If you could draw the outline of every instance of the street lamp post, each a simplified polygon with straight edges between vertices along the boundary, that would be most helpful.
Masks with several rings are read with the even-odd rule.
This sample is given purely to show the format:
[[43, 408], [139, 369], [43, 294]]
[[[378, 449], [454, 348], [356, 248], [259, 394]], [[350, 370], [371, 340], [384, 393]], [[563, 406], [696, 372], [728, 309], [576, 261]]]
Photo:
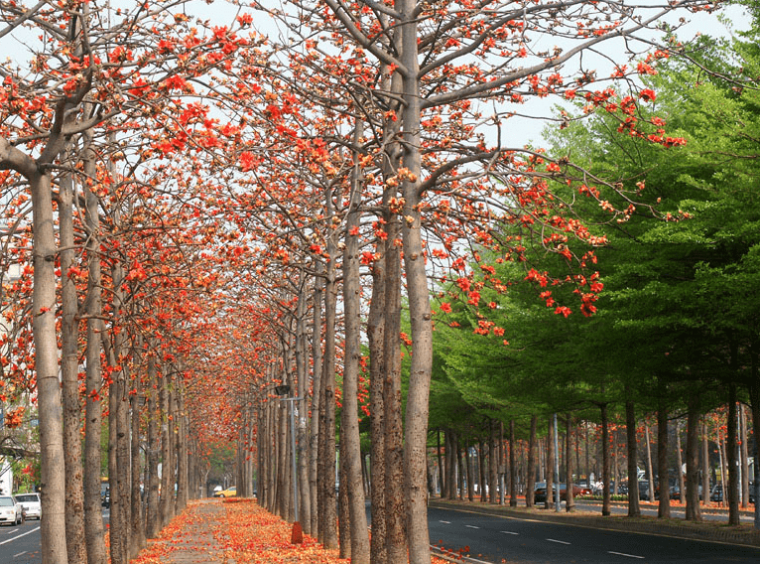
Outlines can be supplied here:
[[300, 397], [287, 397], [291, 390], [290, 385], [281, 385], [275, 387], [275, 394], [279, 396], [279, 401], [284, 401], [289, 403], [289, 410], [291, 431], [292, 465], [293, 498], [294, 508], [294, 521], [291, 539], [291, 543], [295, 544], [299, 544], [303, 542], [303, 537], [302, 528], [299, 521], [299, 507], [297, 474], [295, 427], [294, 402], [301, 399]]

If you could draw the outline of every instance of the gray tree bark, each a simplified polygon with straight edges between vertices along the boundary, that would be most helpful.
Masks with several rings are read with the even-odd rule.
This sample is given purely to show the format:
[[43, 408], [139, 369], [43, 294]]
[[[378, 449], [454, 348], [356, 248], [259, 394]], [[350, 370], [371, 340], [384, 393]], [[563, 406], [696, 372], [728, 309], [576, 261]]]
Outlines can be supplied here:
[[603, 495], [602, 516], [611, 516], [611, 494], [610, 490], [611, 474], [611, 466], [609, 446], [609, 438], [608, 411], [607, 404], [600, 405], [601, 415], [602, 439], [602, 469]]
[[79, 329], [77, 294], [75, 282], [70, 275], [70, 269], [73, 265], [75, 245], [73, 217], [74, 187], [73, 180], [70, 174], [64, 174], [59, 183], [59, 217], [61, 249], [60, 253], [62, 309], [61, 340], [62, 346], [61, 356], [62, 396], [64, 415], [64, 445], [66, 476], [66, 506], [68, 510], [68, 517], [66, 523], [66, 541], [68, 561], [72, 563], [79, 562], [86, 562], [86, 551], [84, 509], [84, 482], [82, 460], [80, 389], [78, 377], [79, 367], [78, 343]]
[[[359, 254], [360, 250], [358, 236], [350, 235], [351, 230], [359, 228], [361, 216], [360, 209], [363, 184], [362, 172], [358, 164], [359, 154], [354, 155], [355, 164], [352, 172], [351, 191], [346, 221], [346, 236], [343, 257], [343, 295], [345, 342], [345, 353], [343, 387], [343, 404], [341, 426], [341, 442], [346, 444], [345, 454], [346, 482], [350, 523], [351, 551], [351, 563], [368, 564], [370, 559], [369, 541], [361, 471], [361, 448], [359, 428], [358, 387], [362, 353], [361, 346], [361, 292]], [[363, 129], [361, 120], [356, 120], [354, 135], [354, 140], [358, 147], [363, 135]]]
[[384, 375], [386, 370], [384, 352], [385, 318], [385, 252], [381, 252], [381, 257], [372, 263], [372, 293], [367, 324], [367, 335], [370, 358], [370, 409], [371, 449], [370, 453], [371, 497], [371, 513], [372, 533], [370, 541], [370, 559], [373, 564], [387, 564], [387, 536], [385, 494], [386, 485], [385, 472], [385, 426], [383, 392]]
[[322, 262], [316, 259], [315, 269], [316, 273], [314, 284], [313, 309], [312, 344], [311, 350], [312, 358], [312, 400], [311, 404], [310, 441], [309, 493], [311, 498], [311, 518], [310, 533], [312, 537], [322, 538], [322, 534], [319, 528], [320, 501], [318, 476], [319, 460], [320, 415], [322, 407], [322, 398], [324, 393], [322, 387], [322, 328], [323, 280], [321, 276]]
[[[669, 474], [668, 460], [669, 452], [668, 419], [668, 411], [664, 399], [661, 399], [657, 415], [658, 419], [658, 442], [657, 446], [659, 494], [658, 513], [658, 518], [666, 519], [670, 518]], [[661, 398], [665, 395], [661, 392]]]
[[327, 252], [331, 259], [326, 266], [325, 301], [325, 347], [323, 363], [322, 386], [323, 394], [320, 407], [320, 467], [319, 478], [321, 482], [320, 517], [319, 529], [322, 535], [321, 540], [325, 547], [331, 549], [338, 549], [335, 479], [335, 466], [336, 462], [335, 441], [335, 323], [337, 295], [335, 263], [338, 255], [337, 234], [331, 224], [334, 213], [332, 198], [332, 190], [328, 189], [326, 193], [326, 217], [332, 230], [327, 237]]
[[[698, 430], [699, 426], [699, 397], [695, 394], [688, 398], [687, 431], [686, 460], [687, 471], [686, 498], [686, 520], [702, 521], [699, 503], [699, 434]], [[681, 496], [683, 501], [684, 493], [682, 489]]]
[[[526, 506], [530, 508], [534, 506], [534, 498], [533, 493], [535, 489], [536, 467], [536, 450], [537, 442], [536, 438], [537, 432], [537, 415], [531, 416], [528, 458], [526, 488]], [[547, 489], [547, 497], [549, 497], [548, 491]]]
[[626, 412], [626, 425], [627, 447], [628, 458], [627, 462], [628, 468], [628, 517], [640, 517], [641, 515], [639, 500], [639, 494], [637, 469], [638, 455], [636, 432], [636, 425], [635, 408], [633, 400], [629, 398], [626, 402], [625, 408]]
[[157, 370], [156, 353], [152, 345], [148, 354], [148, 367], [147, 371], [148, 381], [148, 387], [146, 391], [148, 415], [148, 448], [147, 455], [148, 477], [145, 486], [147, 490], [146, 519], [146, 536], [151, 539], [156, 537], [161, 527], [159, 505], [159, 483], [158, 469], [160, 453], [159, 441], [160, 437], [158, 427], [160, 419], [158, 396], [160, 392]]

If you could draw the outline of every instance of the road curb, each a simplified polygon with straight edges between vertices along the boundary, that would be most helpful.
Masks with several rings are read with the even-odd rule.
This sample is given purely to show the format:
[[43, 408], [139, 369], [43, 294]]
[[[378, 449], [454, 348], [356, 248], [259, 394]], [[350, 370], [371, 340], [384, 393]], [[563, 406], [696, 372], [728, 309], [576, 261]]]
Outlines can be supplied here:
[[606, 517], [576, 512], [556, 513], [550, 510], [483, 505], [476, 503], [431, 499], [429, 503], [430, 507], [456, 510], [521, 519], [530, 519], [564, 524], [570, 526], [623, 531], [651, 535], [663, 536], [760, 548], [760, 532], [746, 525], [734, 527], [677, 520], [664, 520], [651, 517], [630, 518], [626, 516], [612, 516]]

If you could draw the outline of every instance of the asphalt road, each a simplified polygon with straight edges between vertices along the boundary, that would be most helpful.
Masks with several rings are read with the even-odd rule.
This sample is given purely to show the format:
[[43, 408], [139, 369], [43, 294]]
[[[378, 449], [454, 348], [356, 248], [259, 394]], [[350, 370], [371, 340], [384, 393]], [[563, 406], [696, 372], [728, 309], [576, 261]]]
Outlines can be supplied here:
[[[10, 527], [5, 525], [0, 526], [0, 564], [41, 564], [41, 551], [40, 520], [26, 520], [22, 525]], [[108, 509], [103, 509], [104, 524], [109, 522], [110, 513]]]
[[19, 526], [9, 526], [3, 525], [0, 529], [0, 561], [4, 564], [38, 564], [41, 562], [40, 545], [40, 523], [36, 520], [28, 520]]
[[760, 563], [760, 549], [732, 545], [618, 531], [592, 529], [563, 524], [525, 519], [500, 517], [434, 508], [428, 511], [431, 543], [455, 551], [463, 551], [473, 559], [498, 564], [505, 562], [512, 564], [565, 564], [569, 563], [608, 564], [632, 562], [644, 562], [650, 564], [680, 563], [697, 564]]

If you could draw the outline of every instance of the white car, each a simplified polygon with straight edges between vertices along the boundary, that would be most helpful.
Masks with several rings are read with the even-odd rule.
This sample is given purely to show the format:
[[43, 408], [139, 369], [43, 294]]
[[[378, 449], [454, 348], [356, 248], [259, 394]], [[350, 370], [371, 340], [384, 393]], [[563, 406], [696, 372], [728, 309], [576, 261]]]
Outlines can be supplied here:
[[8, 523], [18, 525], [22, 523], [24, 519], [23, 509], [20, 503], [19, 504], [13, 496], [5, 495], [0, 496], [0, 524]]
[[24, 493], [15, 495], [16, 501], [20, 503], [25, 513], [25, 518], [32, 518], [41, 519], [41, 504], [40, 495], [37, 493]]

